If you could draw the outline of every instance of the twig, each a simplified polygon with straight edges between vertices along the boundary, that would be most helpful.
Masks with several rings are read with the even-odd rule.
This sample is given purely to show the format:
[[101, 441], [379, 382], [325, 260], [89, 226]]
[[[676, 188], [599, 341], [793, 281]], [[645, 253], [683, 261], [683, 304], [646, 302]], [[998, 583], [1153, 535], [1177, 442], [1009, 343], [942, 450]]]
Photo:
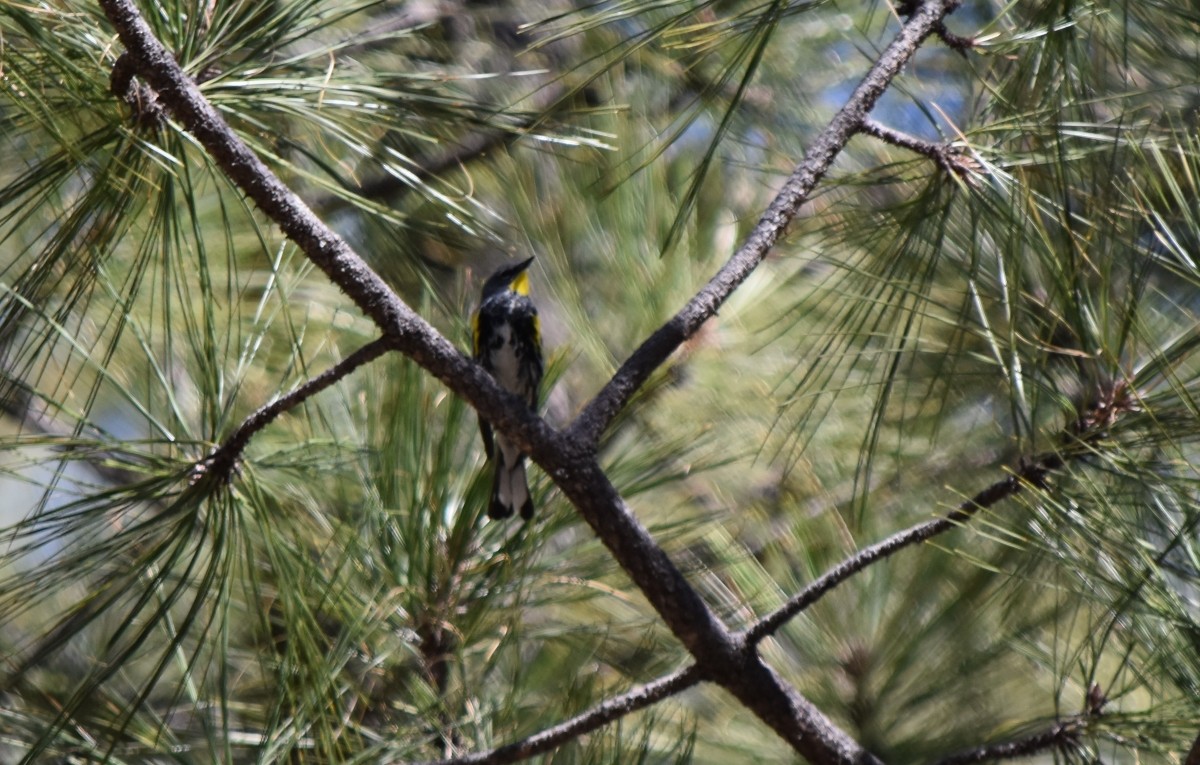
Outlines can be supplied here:
[[[34, 395], [22, 387], [0, 398], [0, 411], [17, 421], [22, 430], [28, 426], [41, 435], [52, 437], [57, 443], [51, 445], [65, 452], [77, 450], [81, 444], [81, 434], [85, 426], [81, 422], [70, 428], [65, 427], [47, 412], [48, 403], [36, 405]], [[88, 456], [82, 462], [100, 478], [115, 487], [125, 486], [135, 481], [139, 477], [131, 471], [118, 466], [120, 461], [113, 459], [110, 451], [96, 451], [89, 446]]]
[[377, 358], [393, 348], [393, 340], [385, 336], [370, 342], [330, 368], [283, 396], [261, 407], [243, 420], [234, 432], [206, 458], [198, 463], [193, 470], [192, 482], [205, 478], [221, 481], [229, 481], [244, 450], [251, 438], [282, 414], [296, 407], [312, 396], [324, 390], [345, 377], [361, 366]]
[[973, 38], [961, 36], [951, 32], [947, 29], [943, 22], [938, 21], [934, 31], [938, 38], [949, 47], [965, 57], [967, 52], [976, 46], [976, 42]]
[[985, 745], [958, 753], [937, 761], [934, 765], [967, 765], [1023, 757], [1050, 749], [1063, 749], [1075, 742], [1085, 723], [1085, 718], [1075, 717], [1056, 723], [1049, 728], [1012, 741]]
[[525, 449], [534, 441], [551, 446], [557, 434], [516, 397], [504, 391], [489, 374], [467, 357], [401, 300], [385, 281], [332, 230], [250, 150], [209, 102], [157, 38], [131, 0], [98, 0], [131, 58], [133, 71], [157, 93], [158, 100], [200, 143], [230, 180], [281, 228], [282, 232], [395, 343], [395, 348], [408, 356], [469, 402], [494, 426], [508, 433]]
[[948, 144], [929, 141], [889, 127], [869, 118], [862, 123], [860, 132], [896, 146], [921, 154], [934, 162], [947, 173], [958, 176], [969, 182], [975, 181], [972, 173], [978, 169], [978, 165], [961, 150]]
[[918, 524], [859, 551], [835, 566], [773, 612], [764, 617], [743, 632], [743, 638], [749, 645], [756, 645], [852, 575], [908, 546], [922, 542], [957, 527], [978, 513], [1019, 492], [1026, 486], [1043, 487], [1049, 474], [1064, 467], [1068, 461], [1094, 454], [1096, 442], [1106, 437], [1108, 430], [1122, 415], [1140, 409], [1139, 399], [1123, 380], [1099, 385], [1086, 409], [1059, 434], [1060, 451], [1046, 453], [1030, 459], [1023, 458], [1017, 470], [1011, 475], [994, 483], [960, 504], [944, 517]]
[[[964, 37], [951, 32], [946, 28], [943, 20], [939, 20], [932, 32], [950, 48], [961, 54], [965, 57], [967, 51], [975, 47], [976, 43], [973, 38]], [[913, 15], [917, 6], [916, 0], [901, 0], [896, 7], [896, 12], [900, 17], [907, 18]]]
[[127, 52], [120, 55], [114, 65], [110, 74], [110, 91], [132, 108], [134, 123], [154, 127], [162, 127], [166, 122], [166, 116], [157, 100], [156, 94], [142, 82], [134, 83], [134, 62]]
[[369, 199], [387, 198], [402, 192], [410, 190], [414, 182], [423, 182], [481, 157], [493, 149], [511, 144], [523, 137], [522, 129], [535, 121], [531, 119], [526, 124], [509, 131], [496, 130], [491, 132], [471, 134], [450, 149], [437, 155], [418, 161], [411, 177], [400, 179], [393, 175], [385, 175], [362, 185], [358, 190], [358, 194]]
[[613, 721], [692, 687], [703, 679], [698, 666], [693, 664], [685, 668], [607, 700], [593, 708], [571, 719], [523, 739], [488, 751], [427, 763], [420, 765], [503, 765], [526, 759], [550, 750], [563, 743], [595, 730]]
[[670, 320], [649, 337], [626, 361], [600, 392], [585, 408], [568, 430], [571, 437], [594, 445], [612, 420], [653, 372], [685, 341], [694, 334], [757, 267], [783, 234], [813, 190], [853, 135], [860, 130], [870, 111], [894, 78], [945, 16], [959, 5], [960, 0], [926, 0], [915, 7], [910, 19], [881, 55], [838, 113], [813, 141], [805, 156], [761, 217], [744, 243], [709, 282]]
[[[425, 182], [482, 157], [494, 149], [514, 144], [547, 118], [546, 110], [558, 105], [563, 99], [564, 88], [558, 85], [549, 85], [538, 91], [535, 108], [542, 110], [508, 129], [469, 134], [452, 147], [438, 154], [417, 160], [410, 173], [403, 178], [387, 174], [366, 182], [351, 191], [363, 198], [372, 200], [389, 199], [412, 190], [415, 184]], [[328, 194], [313, 201], [313, 208], [323, 213], [339, 208], [345, 204], [345, 198], [335, 194]]]
[[1048, 473], [1062, 467], [1064, 460], [1059, 454], [1048, 454], [1026, 465], [1018, 472], [994, 483], [959, 505], [944, 517], [924, 522], [897, 533], [856, 553], [830, 569], [773, 612], [762, 618], [744, 632], [744, 638], [748, 644], [755, 645], [776, 631], [792, 618], [805, 610], [839, 584], [865, 568], [907, 547], [924, 541], [957, 527], [980, 511], [1016, 494], [1026, 485], [1042, 485]]
[[689, 652], [705, 677], [721, 685], [813, 765], [868, 765], [879, 761], [761, 661], [754, 648], [730, 633], [632, 513], [595, 459], [597, 437], [656, 367], [709, 317], [764, 258], [884, 90], [942, 18], [959, 4], [960, 0], [925, 0], [876, 62], [843, 109], [815, 139], [808, 154], [766, 212], [745, 245], [678, 316], [645, 341], [565, 435], [556, 432], [515, 397], [504, 392], [493, 379], [414, 312], [240, 140], [157, 39], [130, 0], [98, 0], [134, 61], [136, 73], [157, 92], [160, 102], [191, 132], [223, 171], [337, 285], [367, 314], [399, 349], [469, 402], [484, 418], [516, 441], [552, 478]]

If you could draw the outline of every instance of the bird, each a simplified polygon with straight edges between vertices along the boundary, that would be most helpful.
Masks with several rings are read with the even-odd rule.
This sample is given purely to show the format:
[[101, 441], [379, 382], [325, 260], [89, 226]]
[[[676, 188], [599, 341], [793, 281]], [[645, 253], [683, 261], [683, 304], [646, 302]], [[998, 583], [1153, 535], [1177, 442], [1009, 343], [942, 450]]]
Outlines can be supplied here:
[[[529, 296], [528, 268], [533, 261], [531, 257], [517, 264], [501, 267], [484, 282], [479, 308], [472, 318], [473, 355], [502, 388], [519, 397], [535, 412], [538, 404], [538, 393], [544, 370], [538, 312]], [[493, 431], [489, 423], [481, 417], [480, 428], [486, 455], [494, 465], [494, 476], [488, 514], [493, 519], [509, 518], [516, 510], [526, 522], [533, 517], [533, 505], [526, 478], [525, 456], [515, 444], [502, 434]]]

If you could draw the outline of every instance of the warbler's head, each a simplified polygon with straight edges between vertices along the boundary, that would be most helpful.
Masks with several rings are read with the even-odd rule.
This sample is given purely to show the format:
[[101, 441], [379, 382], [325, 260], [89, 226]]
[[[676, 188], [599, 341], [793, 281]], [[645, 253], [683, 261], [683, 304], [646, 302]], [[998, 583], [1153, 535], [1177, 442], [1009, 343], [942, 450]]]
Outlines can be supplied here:
[[493, 295], [509, 290], [525, 295], [529, 295], [529, 287], [527, 269], [535, 258], [531, 257], [524, 261], [510, 266], [502, 267], [494, 273], [485, 281], [482, 291], [482, 300], [486, 300]]

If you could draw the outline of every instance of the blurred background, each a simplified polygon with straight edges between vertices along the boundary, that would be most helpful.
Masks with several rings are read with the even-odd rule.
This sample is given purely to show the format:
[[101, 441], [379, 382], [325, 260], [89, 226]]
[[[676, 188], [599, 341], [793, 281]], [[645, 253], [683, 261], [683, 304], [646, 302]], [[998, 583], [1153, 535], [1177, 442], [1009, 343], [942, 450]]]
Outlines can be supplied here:
[[[855, 550], [939, 514], [1050, 453], [1064, 467], [950, 534], [871, 566], [764, 642], [763, 658], [866, 747], [889, 763], [933, 762], [984, 743], [1016, 739], [1070, 719], [1080, 733], [1027, 762], [1182, 762], [1200, 727], [1196, 524], [1198, 147], [1200, 16], [1188, 3], [967, 1], [947, 26], [977, 44], [964, 53], [931, 38], [872, 112], [878, 123], [957, 152], [961, 173], [876, 138], [855, 136], [774, 253], [645, 388], [604, 437], [603, 464], [632, 509], [731, 628], [745, 628]], [[486, 520], [489, 481], [473, 411], [413, 364], [392, 353], [362, 367], [256, 434], [231, 482], [207, 481], [194, 467], [248, 415], [369, 343], [378, 332], [241, 194], [138, 79], [122, 79], [121, 44], [94, 2], [0, 3], [0, 349], [0, 624], [0, 762], [392, 762], [437, 760], [513, 742], [687, 664], [687, 654], [544, 475], [531, 469], [537, 512], [532, 524]], [[496, 266], [528, 256], [548, 357], [543, 416], [564, 427], [645, 337], [674, 314], [740, 245], [782, 183], [900, 26], [889, 3], [801, 1], [425, 2], [145, 0], [138, 5], [155, 32], [243, 139], [415, 309], [464, 350], [481, 283]], [[542, 762], [795, 762], [792, 750], [718, 688], [699, 686], [544, 754]]]

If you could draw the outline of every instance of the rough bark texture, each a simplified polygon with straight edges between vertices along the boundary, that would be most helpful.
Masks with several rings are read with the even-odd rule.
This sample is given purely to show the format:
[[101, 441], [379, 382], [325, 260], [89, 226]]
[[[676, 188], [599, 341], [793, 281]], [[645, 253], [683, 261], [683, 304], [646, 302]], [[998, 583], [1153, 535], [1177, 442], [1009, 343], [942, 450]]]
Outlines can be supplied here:
[[645, 381], [678, 347], [698, 330], [759, 265], [778, 241], [847, 143], [863, 126], [871, 109], [901, 69], [913, 56], [923, 41], [941, 25], [942, 19], [959, 5], [959, 0], [930, 0], [920, 4], [899, 34], [883, 52], [840, 110], [815, 139], [802, 160], [763, 214], [747, 239], [713, 278], [668, 322], [647, 339], [627, 360], [571, 427], [572, 435], [594, 442]]
[[[721, 685], [808, 760], [819, 765], [879, 762], [760, 660], [754, 642], [729, 632], [628, 508], [595, 459], [598, 438], [645, 380], [679, 345], [696, 332], [766, 257], [851, 137], [861, 130], [871, 107], [928, 36], [942, 29], [942, 20], [960, 0], [928, 0], [917, 5], [894, 41], [887, 47], [845, 105], [819, 135], [742, 246], [698, 294], [681, 311], [643, 343], [567, 431], [558, 433], [497, 385], [490, 376], [417, 315], [244, 144], [154, 36], [131, 0], [98, 0], [124, 44], [133, 72], [156, 93], [158, 103], [201, 143], [231, 180], [380, 328], [387, 344], [407, 355], [465, 399], [491, 423], [514, 439], [553, 479], [697, 662], [694, 676]], [[124, 70], [120, 80], [125, 98], [130, 78]]]

